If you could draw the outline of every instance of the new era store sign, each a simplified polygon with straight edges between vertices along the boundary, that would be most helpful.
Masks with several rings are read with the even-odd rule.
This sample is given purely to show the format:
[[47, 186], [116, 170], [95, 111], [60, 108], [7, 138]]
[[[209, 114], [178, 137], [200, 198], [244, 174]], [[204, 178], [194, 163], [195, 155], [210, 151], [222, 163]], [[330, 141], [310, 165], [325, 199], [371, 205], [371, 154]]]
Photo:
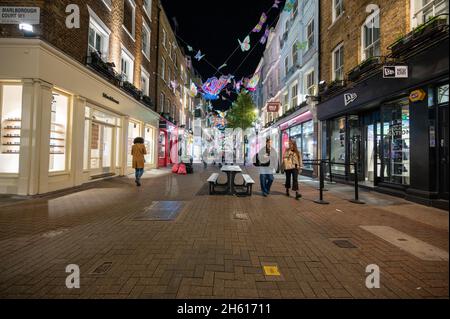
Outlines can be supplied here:
[[408, 66], [384, 66], [383, 69], [383, 77], [386, 78], [408, 78]]
[[25, 23], [35, 25], [40, 23], [40, 7], [10, 7], [0, 6], [0, 24], [18, 24]]

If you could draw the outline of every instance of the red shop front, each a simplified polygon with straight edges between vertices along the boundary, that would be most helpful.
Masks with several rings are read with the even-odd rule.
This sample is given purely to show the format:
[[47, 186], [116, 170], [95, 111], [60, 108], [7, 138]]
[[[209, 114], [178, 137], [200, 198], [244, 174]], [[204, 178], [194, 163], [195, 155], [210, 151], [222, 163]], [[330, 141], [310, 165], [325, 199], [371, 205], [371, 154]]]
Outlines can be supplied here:
[[158, 167], [166, 167], [171, 164], [178, 163], [178, 127], [166, 119], [161, 117], [160, 119], [159, 126], [158, 154]]

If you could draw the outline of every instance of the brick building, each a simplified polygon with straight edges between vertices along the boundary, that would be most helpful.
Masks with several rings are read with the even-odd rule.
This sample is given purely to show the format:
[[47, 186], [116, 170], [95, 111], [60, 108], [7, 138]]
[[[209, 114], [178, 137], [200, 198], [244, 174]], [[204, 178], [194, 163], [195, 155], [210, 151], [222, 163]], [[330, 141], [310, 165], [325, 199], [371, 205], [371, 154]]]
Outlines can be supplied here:
[[[358, 178], [363, 186], [403, 197], [426, 204], [448, 206], [448, 52], [448, 1], [438, 0], [427, 1], [413, 0], [353, 1], [333, 0], [321, 1], [320, 18], [320, 73], [319, 96], [315, 110], [322, 125], [319, 142], [321, 157], [331, 160], [331, 171], [335, 180], [348, 181]], [[355, 177], [355, 163], [359, 174]]]
[[[28, 23], [26, 15], [23, 21], [0, 21], [0, 90], [1, 151], [0, 156], [0, 192], [28, 195], [47, 192], [79, 185], [93, 179], [132, 173], [130, 150], [134, 137], [144, 137], [148, 152], [146, 164], [149, 169], [157, 166], [157, 143], [159, 116], [155, 111], [156, 90], [158, 15], [158, 2], [149, 0], [92, 0], [16, 1], [4, 0], [1, 5], [5, 11], [13, 11], [20, 7], [33, 10], [39, 8], [38, 21]], [[25, 23], [26, 29], [21, 29], [20, 23]], [[79, 12], [79, 26], [75, 23]]]

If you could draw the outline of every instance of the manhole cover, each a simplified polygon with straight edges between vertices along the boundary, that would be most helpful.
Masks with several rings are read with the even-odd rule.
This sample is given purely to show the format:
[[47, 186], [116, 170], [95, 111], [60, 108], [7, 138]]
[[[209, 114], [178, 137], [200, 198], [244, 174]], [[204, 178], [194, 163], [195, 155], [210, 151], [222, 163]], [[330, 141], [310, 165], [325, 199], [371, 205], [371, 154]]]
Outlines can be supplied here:
[[351, 241], [346, 240], [334, 240], [333, 243], [339, 247], [342, 248], [358, 248], [354, 245], [350, 242]]
[[148, 207], [144, 209], [144, 211], [134, 218], [134, 220], [145, 221], [171, 221], [176, 219], [183, 208], [186, 202], [178, 201], [157, 201]]
[[94, 269], [90, 274], [99, 275], [105, 274], [106, 273], [110, 270], [112, 266], [112, 262], [103, 262], [103, 263]]
[[60, 229], [58, 230], [50, 231], [43, 234], [42, 237], [47, 238], [51, 238], [56, 237], [63, 234], [63, 233], [67, 231], [67, 229]]

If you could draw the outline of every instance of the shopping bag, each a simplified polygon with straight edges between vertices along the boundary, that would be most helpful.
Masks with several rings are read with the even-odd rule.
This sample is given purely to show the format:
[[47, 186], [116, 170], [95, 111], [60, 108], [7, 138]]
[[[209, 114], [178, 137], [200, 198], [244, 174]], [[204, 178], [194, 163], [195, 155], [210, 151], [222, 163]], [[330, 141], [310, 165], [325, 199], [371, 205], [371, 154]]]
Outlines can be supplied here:
[[174, 164], [172, 168], [172, 173], [178, 173], [179, 168], [179, 164]]
[[181, 164], [179, 165], [178, 174], [183, 175], [187, 175], [186, 165], [185, 164]]

